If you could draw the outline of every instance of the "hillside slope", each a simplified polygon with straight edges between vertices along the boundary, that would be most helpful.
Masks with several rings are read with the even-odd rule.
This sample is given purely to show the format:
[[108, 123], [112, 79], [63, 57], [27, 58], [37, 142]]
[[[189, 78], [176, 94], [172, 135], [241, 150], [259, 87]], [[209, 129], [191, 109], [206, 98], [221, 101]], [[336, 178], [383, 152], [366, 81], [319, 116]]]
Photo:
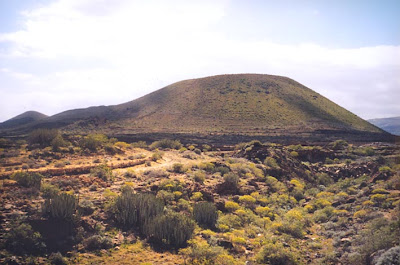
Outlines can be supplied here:
[[392, 134], [400, 136], [400, 116], [398, 117], [383, 118], [377, 119], [372, 119], [368, 120], [369, 122], [382, 129]]
[[270, 130], [312, 131], [317, 130], [353, 130], [373, 132], [381, 132], [381, 130], [308, 88], [286, 77], [251, 74], [242, 74], [238, 75], [223, 75], [183, 81], [171, 85], [136, 100], [113, 107], [117, 112], [121, 113], [120, 120], [124, 121], [122, 128], [129, 125], [129, 129], [137, 131], [170, 132], [227, 132], [264, 134]]
[[25, 126], [41, 120], [47, 118], [48, 116], [39, 112], [35, 111], [27, 111], [8, 120], [4, 122], [0, 123], [0, 129], [10, 129], [15, 128], [21, 126]]
[[182, 81], [168, 86], [135, 100], [120, 105], [92, 107], [84, 109], [70, 110], [44, 119], [23, 128], [25, 132], [39, 127], [62, 128], [65, 132], [86, 133], [94, 131], [116, 136], [167, 134], [204, 135], [222, 136], [229, 135], [262, 136], [286, 139], [292, 137], [322, 139], [327, 136], [347, 137], [352, 135], [361, 140], [378, 140], [389, 135], [378, 128], [308, 88], [293, 80], [286, 77], [256, 74], [236, 74], [234, 75], [222, 75]]

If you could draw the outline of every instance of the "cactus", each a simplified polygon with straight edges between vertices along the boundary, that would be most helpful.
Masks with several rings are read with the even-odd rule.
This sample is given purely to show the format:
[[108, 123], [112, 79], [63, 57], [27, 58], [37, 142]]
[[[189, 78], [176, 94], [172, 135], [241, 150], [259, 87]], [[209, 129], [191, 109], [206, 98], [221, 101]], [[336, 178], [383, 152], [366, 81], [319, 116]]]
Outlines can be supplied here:
[[185, 246], [187, 242], [192, 236], [194, 229], [195, 225], [193, 221], [186, 216], [176, 212], [172, 212], [164, 215], [160, 215], [152, 221], [145, 225], [145, 234], [156, 242], [161, 242], [172, 247], [176, 247], [177, 248]]
[[214, 204], [209, 202], [199, 202], [194, 206], [193, 210], [193, 214], [194, 218], [198, 224], [207, 226], [211, 228], [215, 226], [218, 216], [217, 210]]
[[134, 226], [142, 230], [143, 225], [151, 219], [163, 212], [164, 205], [162, 201], [153, 195], [149, 194], [136, 194], [131, 191], [133, 190], [128, 190], [117, 197], [114, 206], [116, 220], [121, 224], [125, 226]]
[[51, 198], [46, 200], [44, 204], [42, 209], [43, 213], [49, 216], [50, 218], [64, 220], [69, 221], [73, 220], [73, 217], [76, 212], [77, 202], [76, 196], [65, 193], [60, 193]]

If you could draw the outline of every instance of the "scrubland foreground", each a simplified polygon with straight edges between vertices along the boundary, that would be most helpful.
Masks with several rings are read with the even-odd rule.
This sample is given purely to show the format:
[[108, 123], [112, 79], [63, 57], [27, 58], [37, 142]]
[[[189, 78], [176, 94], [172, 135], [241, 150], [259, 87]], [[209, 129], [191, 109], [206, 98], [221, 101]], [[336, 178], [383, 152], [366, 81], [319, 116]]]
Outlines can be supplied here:
[[398, 146], [380, 143], [356, 145], [339, 140], [323, 146], [282, 145], [252, 141], [220, 150], [212, 146], [197, 144], [183, 146], [178, 140], [161, 140], [148, 145], [144, 142], [126, 143], [98, 134], [86, 135], [62, 135], [56, 130], [36, 130], [25, 140], [0, 139], [0, 188], [1, 192], [0, 207], [0, 264], [280, 264], [399, 264], [400, 250], [400, 156]]

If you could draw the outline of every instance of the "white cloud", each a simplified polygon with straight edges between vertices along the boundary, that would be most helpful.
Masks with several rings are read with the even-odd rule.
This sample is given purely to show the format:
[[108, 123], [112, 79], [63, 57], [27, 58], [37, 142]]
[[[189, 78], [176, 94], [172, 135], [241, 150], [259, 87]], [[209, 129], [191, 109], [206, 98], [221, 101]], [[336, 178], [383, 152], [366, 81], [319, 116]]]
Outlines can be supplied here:
[[[254, 40], [232, 39], [225, 35], [222, 25], [229, 5], [228, 1], [165, 1], [136, 1], [120, 0], [111, 2], [103, 0], [61, 0], [44, 7], [24, 12], [26, 27], [16, 32], [0, 35], [0, 43], [9, 43], [7, 53], [0, 55], [11, 64], [20, 58], [28, 61], [24, 71], [11, 67], [0, 71], [0, 80], [3, 84], [0, 114], [1, 121], [28, 109], [36, 109], [50, 115], [71, 108], [122, 103], [131, 100], [176, 81], [215, 74], [251, 72], [284, 75], [288, 76], [319, 92], [364, 118], [369, 118], [390, 115], [400, 115], [400, 106], [394, 100], [400, 97], [400, 46], [363, 47], [358, 49], [336, 49], [323, 47], [312, 43], [304, 43], [296, 45], [285, 45], [271, 42], [266, 39]], [[67, 69], [57, 69], [64, 61], [75, 62]], [[44, 61], [50, 66], [36, 71], [35, 66]], [[101, 66], [92, 67], [92, 61], [101, 61]]]

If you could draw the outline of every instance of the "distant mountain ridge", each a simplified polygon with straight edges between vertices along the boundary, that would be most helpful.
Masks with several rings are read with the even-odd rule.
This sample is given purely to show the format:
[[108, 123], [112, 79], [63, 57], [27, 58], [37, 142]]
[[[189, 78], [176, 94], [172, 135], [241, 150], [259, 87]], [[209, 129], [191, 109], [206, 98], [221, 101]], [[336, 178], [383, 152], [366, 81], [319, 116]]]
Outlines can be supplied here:
[[368, 120], [369, 122], [382, 129], [392, 134], [400, 136], [400, 116], [396, 117], [382, 118], [375, 119], [372, 119]]
[[155, 134], [175, 134], [234, 135], [264, 136], [279, 137], [310, 137], [320, 134], [325, 135], [354, 135], [367, 138], [372, 135], [380, 137], [385, 137], [389, 135], [380, 129], [350, 112], [310, 89], [287, 77], [257, 74], [235, 74], [233, 75], [221, 75], [182, 81], [170, 85], [135, 100], [118, 105], [93, 107], [66, 111], [38, 121], [23, 127], [7, 127], [8, 133], [25, 132], [39, 127], [60, 128], [66, 132], [73, 132], [86, 133], [94, 131], [114, 135]]
[[27, 111], [8, 120], [2, 123], [0, 123], [0, 129], [5, 128], [13, 128], [21, 126], [25, 126], [41, 120], [47, 118], [48, 116], [39, 112], [35, 111]]

